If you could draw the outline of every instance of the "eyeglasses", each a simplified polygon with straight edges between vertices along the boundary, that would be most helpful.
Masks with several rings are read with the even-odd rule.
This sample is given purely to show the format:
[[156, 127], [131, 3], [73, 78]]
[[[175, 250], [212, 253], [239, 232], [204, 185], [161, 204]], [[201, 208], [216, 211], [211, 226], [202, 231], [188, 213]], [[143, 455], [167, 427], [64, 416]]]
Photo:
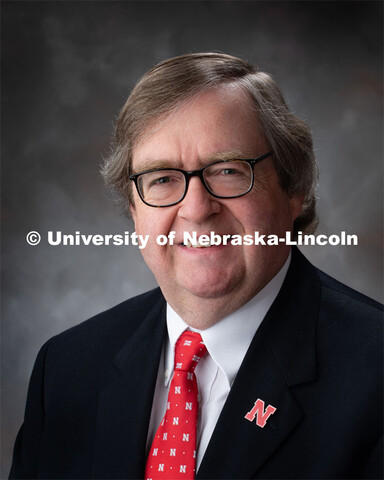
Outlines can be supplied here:
[[219, 198], [235, 198], [240, 197], [248, 193], [252, 189], [254, 182], [254, 165], [272, 155], [271, 151], [253, 159], [238, 159], [217, 161], [207, 165], [197, 170], [190, 171], [174, 168], [166, 168], [154, 169], [139, 173], [130, 175], [130, 180], [134, 181], [139, 195], [142, 201], [149, 206], [154, 207], [166, 207], [174, 205], [182, 201], [186, 195], [191, 177], [195, 176], [199, 177], [207, 191], [213, 196]]

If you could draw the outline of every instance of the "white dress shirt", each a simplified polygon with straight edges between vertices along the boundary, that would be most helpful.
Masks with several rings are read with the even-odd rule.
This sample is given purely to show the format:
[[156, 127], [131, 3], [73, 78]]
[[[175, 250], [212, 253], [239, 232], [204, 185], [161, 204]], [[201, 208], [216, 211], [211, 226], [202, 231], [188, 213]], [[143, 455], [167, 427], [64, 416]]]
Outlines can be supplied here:
[[217, 421], [242, 362], [253, 338], [257, 330], [276, 297], [282, 285], [290, 263], [291, 254], [287, 261], [275, 277], [253, 298], [239, 309], [205, 330], [199, 330], [189, 327], [167, 303], [167, 321], [168, 337], [163, 348], [158, 373], [147, 439], [147, 454], [148, 454], [156, 431], [165, 413], [168, 392], [174, 368], [174, 350], [176, 342], [181, 334], [187, 329], [199, 332], [209, 352], [198, 364], [195, 370], [199, 394], [199, 415], [197, 429], [197, 470], [200, 465]]

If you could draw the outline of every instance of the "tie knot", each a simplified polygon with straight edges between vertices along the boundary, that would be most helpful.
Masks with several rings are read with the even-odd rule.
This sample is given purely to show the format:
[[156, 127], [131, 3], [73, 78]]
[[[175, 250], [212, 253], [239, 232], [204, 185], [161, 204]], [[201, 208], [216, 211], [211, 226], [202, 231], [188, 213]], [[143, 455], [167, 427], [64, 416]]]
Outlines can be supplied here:
[[178, 339], [175, 346], [175, 370], [181, 370], [189, 372], [193, 372], [198, 362], [206, 353], [207, 349], [203, 342], [200, 333], [189, 331], [185, 331]]

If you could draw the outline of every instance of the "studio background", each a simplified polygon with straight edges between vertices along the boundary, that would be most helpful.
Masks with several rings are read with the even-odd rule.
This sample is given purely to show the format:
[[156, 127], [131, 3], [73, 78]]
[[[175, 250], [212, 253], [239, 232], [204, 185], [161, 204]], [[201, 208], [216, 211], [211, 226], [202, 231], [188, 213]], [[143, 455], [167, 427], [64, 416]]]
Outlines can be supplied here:
[[[14, 439], [22, 420], [28, 381], [38, 349], [50, 337], [132, 296], [154, 287], [156, 283], [143, 261], [137, 247], [55, 247], [47, 245], [46, 232], [50, 230], [66, 233], [101, 234], [133, 232], [133, 225], [116, 211], [105, 193], [99, 171], [103, 156], [107, 154], [113, 123], [132, 86], [145, 71], [163, 59], [184, 53], [214, 50], [243, 57], [276, 77], [292, 110], [311, 125], [320, 172], [318, 211], [320, 220], [318, 232], [330, 234], [344, 230], [359, 237], [359, 245], [346, 247], [324, 246], [301, 248], [311, 261], [341, 281], [378, 300], [382, 294], [382, 133], [383, 129], [382, 94], [382, 3], [369, 1], [289, 2], [198, 1], [190, 2], [109, 1], [43, 2], [2, 1], [2, 6], [2, 397], [2, 445], [1, 478], [8, 476]], [[41, 244], [34, 247], [27, 244], [25, 237], [33, 229], [44, 236]]]

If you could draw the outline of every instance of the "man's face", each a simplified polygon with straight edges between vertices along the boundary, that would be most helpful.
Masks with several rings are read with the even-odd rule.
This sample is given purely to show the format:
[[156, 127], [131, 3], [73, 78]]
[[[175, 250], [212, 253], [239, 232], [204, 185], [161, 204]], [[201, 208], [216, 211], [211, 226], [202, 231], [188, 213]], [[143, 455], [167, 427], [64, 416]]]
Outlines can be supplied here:
[[[202, 234], [253, 235], [256, 230], [261, 234], [275, 234], [282, 236], [292, 229], [293, 221], [301, 212], [301, 200], [296, 197], [290, 197], [281, 188], [270, 157], [254, 166], [255, 183], [251, 192], [239, 198], [227, 199], [218, 199], [209, 194], [197, 176], [191, 178], [186, 196], [180, 203], [170, 207], [156, 208], [145, 205], [139, 198], [135, 189], [132, 213], [137, 234], [151, 235], [147, 247], [142, 250], [145, 261], [155, 276], [168, 302], [177, 310], [177, 304], [193, 305], [196, 300], [210, 299], [214, 303], [227, 305], [227, 314], [245, 303], [266, 285], [280, 269], [288, 256], [289, 248], [283, 244], [278, 246], [214, 246], [202, 248], [187, 247], [182, 244], [184, 232]], [[148, 133], [134, 149], [132, 161], [132, 172], [139, 173], [159, 166], [195, 170], [215, 160], [233, 158], [254, 158], [268, 152], [269, 148], [260, 133], [257, 115], [252, 109], [249, 99], [239, 87], [224, 86], [204, 93], [187, 102]], [[174, 245], [159, 246], [155, 238], [160, 234], [167, 235], [172, 231], [176, 232]]]

